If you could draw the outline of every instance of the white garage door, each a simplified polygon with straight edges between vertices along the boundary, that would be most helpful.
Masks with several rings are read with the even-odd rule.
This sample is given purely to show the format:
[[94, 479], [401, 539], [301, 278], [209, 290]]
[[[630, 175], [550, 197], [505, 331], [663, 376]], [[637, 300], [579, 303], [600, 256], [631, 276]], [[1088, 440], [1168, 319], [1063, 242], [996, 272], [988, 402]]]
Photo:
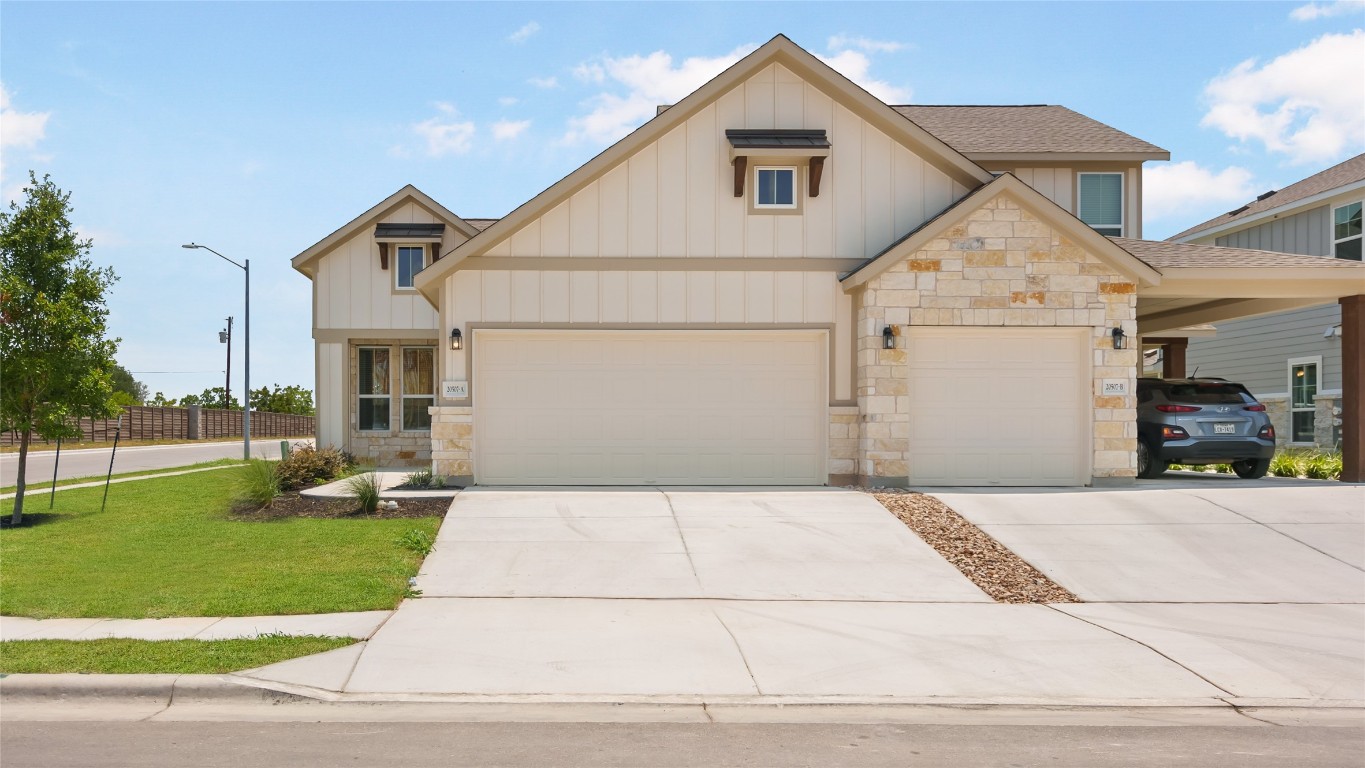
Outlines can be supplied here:
[[825, 331], [555, 331], [479, 330], [473, 339], [476, 481], [483, 484], [822, 484], [826, 479], [827, 340]]
[[909, 391], [911, 406], [909, 468], [911, 485], [1006, 486], [1051, 485], [1083, 485], [1088, 481], [1090, 450], [1090, 329], [911, 328], [907, 339]]

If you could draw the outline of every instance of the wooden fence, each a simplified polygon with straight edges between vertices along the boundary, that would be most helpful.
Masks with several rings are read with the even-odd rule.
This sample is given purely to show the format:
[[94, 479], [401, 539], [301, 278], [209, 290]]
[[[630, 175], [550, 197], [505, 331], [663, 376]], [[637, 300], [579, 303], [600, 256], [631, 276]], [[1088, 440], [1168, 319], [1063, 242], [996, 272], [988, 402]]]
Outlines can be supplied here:
[[[243, 433], [243, 412], [239, 410], [140, 406], [125, 406], [120, 440], [164, 440], [221, 439], [241, 437]], [[251, 415], [251, 432], [253, 438], [312, 436], [315, 432], [315, 417], [253, 411]], [[118, 429], [118, 423], [116, 419], [80, 419], [81, 442], [112, 442]], [[17, 445], [20, 439], [17, 432], [0, 432], [0, 444]], [[48, 445], [54, 442], [35, 439], [34, 444]]]

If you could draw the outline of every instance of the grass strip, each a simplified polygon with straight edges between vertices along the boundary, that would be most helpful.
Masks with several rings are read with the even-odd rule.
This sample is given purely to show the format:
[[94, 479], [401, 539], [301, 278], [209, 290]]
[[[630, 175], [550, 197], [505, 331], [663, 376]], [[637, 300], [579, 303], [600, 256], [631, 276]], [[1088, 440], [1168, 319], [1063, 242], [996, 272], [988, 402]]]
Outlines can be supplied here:
[[[46, 510], [46, 501], [27, 507], [24, 527], [0, 529], [0, 614], [38, 618], [152, 618], [186, 616], [246, 616], [323, 613], [394, 609], [408, 591], [408, 578], [416, 574], [423, 557], [397, 542], [412, 529], [434, 537], [441, 518], [376, 519], [360, 516], [329, 519], [300, 518], [234, 519], [229, 515], [236, 472], [228, 470], [153, 478], [111, 487], [106, 511], [100, 511], [104, 487], [74, 488], [57, 495], [55, 510]], [[9, 516], [14, 500], [0, 501], [0, 515]]]
[[116, 638], [88, 640], [19, 640], [0, 642], [0, 673], [11, 674], [28, 673], [147, 674], [158, 673], [181, 674], [220, 674], [249, 669], [347, 646], [358, 641], [352, 638], [309, 636], [264, 635], [256, 638], [219, 640], [166, 640], [156, 641]]
[[[243, 439], [239, 436], [235, 438], [191, 439], [177, 438], [142, 440], [120, 439], [119, 448], [127, 448], [172, 445], [201, 445], [219, 443], [241, 443]], [[63, 451], [109, 448], [114, 445], [113, 440], [76, 443], [64, 442], [62, 446]], [[288, 437], [267, 437], [253, 436], [253, 442], [269, 442], [283, 440], [294, 442], [313, 439], [312, 435]], [[51, 442], [34, 441], [30, 446], [30, 451], [39, 452], [55, 451], [56, 447], [55, 441]], [[0, 454], [17, 454], [20, 448], [17, 444], [0, 445]]]
[[[233, 466], [246, 463], [239, 459], [220, 459], [187, 465], [113, 474], [111, 479], [116, 480], [120, 479], [158, 475], [175, 472]], [[60, 479], [55, 485], [59, 488], [83, 483], [106, 480], [106, 474]], [[50, 480], [26, 485], [26, 495], [50, 490], [54, 486]], [[17, 492], [17, 486], [0, 486], [0, 494]]]

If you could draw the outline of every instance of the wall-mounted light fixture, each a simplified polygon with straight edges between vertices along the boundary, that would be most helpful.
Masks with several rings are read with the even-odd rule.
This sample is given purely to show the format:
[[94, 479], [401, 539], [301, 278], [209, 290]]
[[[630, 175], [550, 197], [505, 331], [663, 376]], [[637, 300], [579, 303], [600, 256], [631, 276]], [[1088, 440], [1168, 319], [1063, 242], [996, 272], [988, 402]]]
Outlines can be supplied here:
[[450, 348], [457, 351], [463, 348], [462, 332], [457, 327], [451, 330], [450, 341]]
[[893, 328], [890, 326], [885, 326], [882, 335], [884, 349], [895, 349], [895, 338]]
[[1121, 350], [1126, 348], [1126, 335], [1121, 327], [1114, 327], [1111, 332], [1113, 350]]

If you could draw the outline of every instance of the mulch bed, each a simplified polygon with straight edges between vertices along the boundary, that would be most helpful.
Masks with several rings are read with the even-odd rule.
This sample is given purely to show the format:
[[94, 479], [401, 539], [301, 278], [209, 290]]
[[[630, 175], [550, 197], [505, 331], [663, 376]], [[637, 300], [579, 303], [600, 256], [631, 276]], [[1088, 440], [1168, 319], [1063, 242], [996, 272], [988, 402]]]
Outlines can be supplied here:
[[1002, 603], [1077, 603], [1082, 601], [937, 499], [917, 492], [894, 489], [858, 489], [869, 493], [982, 590], [995, 600]]
[[265, 521], [291, 517], [318, 518], [389, 519], [443, 517], [452, 502], [452, 498], [409, 498], [395, 499], [399, 507], [394, 510], [380, 509], [371, 514], [364, 513], [353, 499], [328, 499], [304, 497], [297, 492], [286, 492], [265, 508], [240, 508], [232, 510], [231, 519], [241, 521]]

